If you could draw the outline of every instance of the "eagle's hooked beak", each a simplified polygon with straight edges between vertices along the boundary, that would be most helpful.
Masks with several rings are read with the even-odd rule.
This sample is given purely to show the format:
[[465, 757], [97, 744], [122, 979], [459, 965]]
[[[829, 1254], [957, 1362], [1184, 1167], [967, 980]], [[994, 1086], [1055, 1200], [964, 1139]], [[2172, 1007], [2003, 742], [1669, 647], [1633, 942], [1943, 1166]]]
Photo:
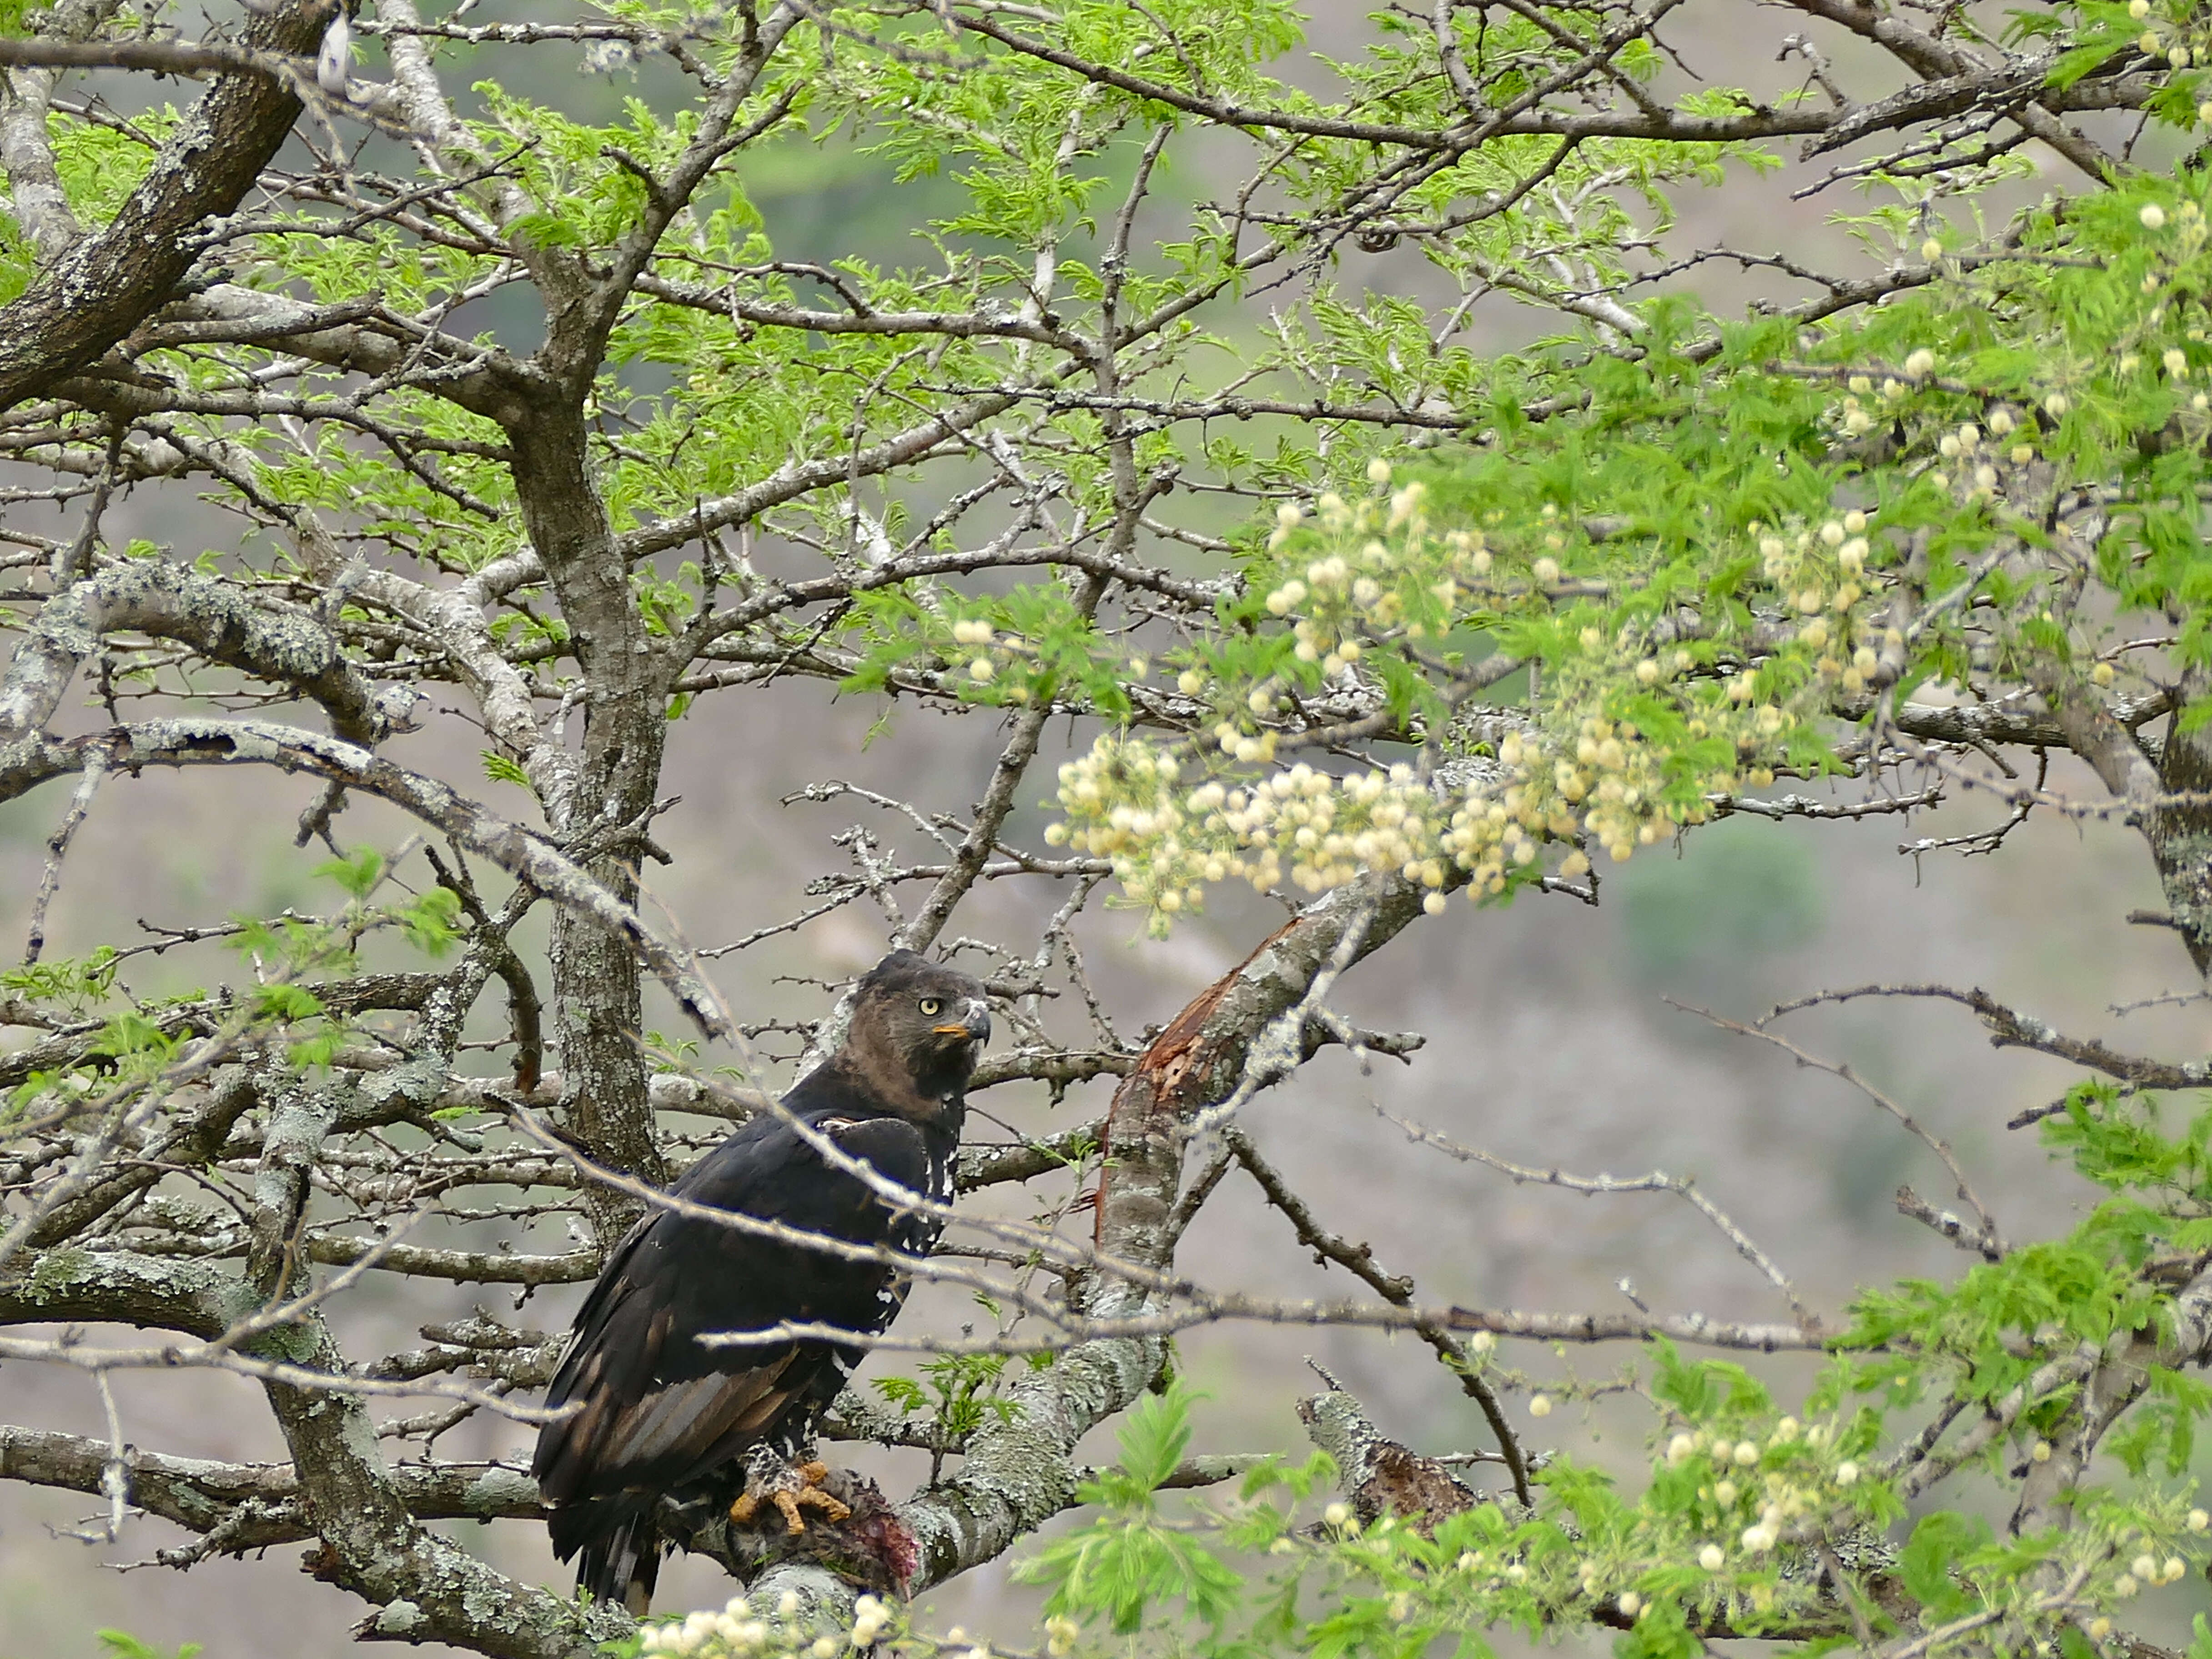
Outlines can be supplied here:
[[965, 1006], [962, 1019], [931, 1028], [933, 1034], [957, 1037], [979, 1043], [988, 1043], [992, 1031], [992, 1023], [987, 1003], [982, 999], [970, 999]]

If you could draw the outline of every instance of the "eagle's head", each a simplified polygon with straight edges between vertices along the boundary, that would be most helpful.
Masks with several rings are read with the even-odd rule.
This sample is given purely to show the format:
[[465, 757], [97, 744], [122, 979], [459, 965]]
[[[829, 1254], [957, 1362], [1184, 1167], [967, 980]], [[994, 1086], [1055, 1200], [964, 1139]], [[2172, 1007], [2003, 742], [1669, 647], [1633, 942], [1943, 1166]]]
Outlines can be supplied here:
[[916, 952], [900, 949], [885, 957], [860, 981], [853, 1009], [848, 1045], [866, 1075], [886, 1099], [896, 1099], [909, 1090], [925, 1102], [941, 1103], [962, 1094], [993, 1030], [984, 986], [971, 975], [931, 962]]

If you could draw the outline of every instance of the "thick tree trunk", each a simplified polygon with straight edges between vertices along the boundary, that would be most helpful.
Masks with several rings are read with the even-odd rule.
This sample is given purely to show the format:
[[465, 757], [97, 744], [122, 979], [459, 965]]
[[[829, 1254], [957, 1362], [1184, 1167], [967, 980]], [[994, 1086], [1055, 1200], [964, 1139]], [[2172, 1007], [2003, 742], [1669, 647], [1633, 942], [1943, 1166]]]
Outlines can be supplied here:
[[[574, 792], [565, 802], [546, 804], [556, 832], [589, 853], [585, 867], [628, 904], [638, 895], [635, 869], [665, 754], [666, 664], [647, 633], [605, 507], [592, 482], [580, 398], [512, 427], [516, 483], [528, 532], [557, 594], [586, 685], [582, 763]], [[566, 1125], [600, 1162], [654, 1182], [668, 1174], [654, 1144], [643, 1055], [641, 981], [635, 953], [624, 939], [564, 911], [554, 924], [551, 966]], [[603, 1237], [611, 1241], [635, 1218], [635, 1201], [602, 1190], [592, 1200]]]
[[[2172, 720], [2162, 755], [2160, 781], [2164, 797], [2151, 814], [2146, 828], [2170, 917], [2200, 975], [2212, 974], [2212, 728], [2185, 731], [2179, 708]], [[2212, 676], [2193, 668], [2183, 675], [2181, 708], [2212, 692]]]

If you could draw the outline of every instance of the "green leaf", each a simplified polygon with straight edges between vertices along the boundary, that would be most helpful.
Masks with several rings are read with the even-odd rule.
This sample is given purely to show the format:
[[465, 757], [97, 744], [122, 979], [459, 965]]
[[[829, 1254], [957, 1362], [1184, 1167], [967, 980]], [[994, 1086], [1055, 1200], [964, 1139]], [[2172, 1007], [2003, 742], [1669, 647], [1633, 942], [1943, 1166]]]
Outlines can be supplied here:
[[2060, 54], [2046, 76], [2046, 84], [2055, 89], [2064, 90], [2110, 59], [2128, 43], [2118, 38], [2106, 37], [2075, 46]]
[[381, 881], [386, 869], [382, 855], [373, 848], [362, 848], [319, 865], [313, 872], [318, 877], [333, 880], [355, 899], [366, 899]]
[[1915, 1599], [1939, 1618], [1954, 1617], [1970, 1607], [1971, 1596], [1954, 1580], [1954, 1572], [1968, 1553], [1990, 1542], [1992, 1532], [1985, 1518], [1940, 1510], [1921, 1517], [1899, 1558], [1899, 1576]]
[[[96, 1638], [116, 1659], [171, 1659], [170, 1656], [129, 1632], [116, 1628], [102, 1628], [95, 1632]], [[204, 1644], [185, 1643], [176, 1650], [173, 1659], [191, 1659], [204, 1650]]]
[[325, 1012], [321, 1001], [301, 986], [279, 981], [255, 987], [252, 1005], [257, 1018], [283, 1022], [297, 1022], [314, 1018]]
[[1197, 1396], [1179, 1387], [1141, 1398], [1123, 1418], [1118, 1432], [1119, 1460], [1116, 1472], [1126, 1480], [1130, 1494], [1148, 1493], [1162, 1486], [1180, 1464], [1191, 1436], [1188, 1407]]
[[532, 787], [528, 775], [520, 764], [507, 757], [495, 750], [484, 750], [480, 754], [483, 770], [489, 780], [511, 783], [527, 788]]

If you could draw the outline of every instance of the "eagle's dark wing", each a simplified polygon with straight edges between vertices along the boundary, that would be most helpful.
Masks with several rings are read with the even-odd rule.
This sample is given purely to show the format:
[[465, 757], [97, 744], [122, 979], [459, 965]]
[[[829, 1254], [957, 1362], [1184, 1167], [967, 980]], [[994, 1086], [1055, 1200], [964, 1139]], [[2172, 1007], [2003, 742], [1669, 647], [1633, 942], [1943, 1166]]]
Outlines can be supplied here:
[[[858, 1351], [818, 1340], [708, 1348], [696, 1340], [703, 1334], [765, 1329], [787, 1321], [816, 1322], [867, 1333], [884, 1328], [904, 1297], [905, 1279], [887, 1264], [851, 1260], [663, 1211], [642, 1220], [620, 1244], [578, 1316], [574, 1338], [549, 1390], [549, 1405], [582, 1402], [580, 1412], [542, 1431], [532, 1471], [552, 1506], [552, 1545], [562, 1560], [580, 1551], [580, 1583], [602, 1598], [620, 1598], [634, 1577], [649, 1588], [656, 1550], [649, 1516], [658, 1493], [693, 1482], [765, 1440], [788, 1445], [836, 1395]], [[780, 1116], [750, 1122], [687, 1171], [674, 1191], [694, 1201], [851, 1241], [921, 1254], [933, 1243], [936, 1227], [909, 1212], [896, 1213], [860, 1177], [831, 1166]], [[949, 1154], [910, 1121], [804, 1099], [797, 1091], [787, 1103], [842, 1148], [901, 1186], [926, 1194], [942, 1185]]]

